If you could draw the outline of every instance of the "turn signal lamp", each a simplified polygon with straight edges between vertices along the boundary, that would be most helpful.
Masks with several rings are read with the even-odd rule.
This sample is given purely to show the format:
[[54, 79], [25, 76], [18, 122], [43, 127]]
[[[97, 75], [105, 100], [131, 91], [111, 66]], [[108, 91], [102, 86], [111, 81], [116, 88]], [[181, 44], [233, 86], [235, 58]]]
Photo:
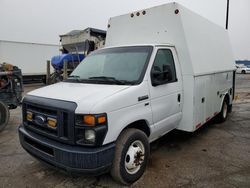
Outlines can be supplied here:
[[100, 115], [83, 115], [81, 118], [81, 122], [77, 121], [81, 124], [93, 126], [106, 123], [107, 120], [106, 115], [102, 114]]
[[104, 116], [99, 117], [97, 118], [98, 122], [98, 124], [102, 124], [106, 122], [106, 117]]
[[52, 128], [56, 128], [57, 124], [57, 120], [53, 118], [48, 118], [47, 121], [47, 125]]
[[28, 121], [32, 121], [33, 119], [33, 113], [29, 111], [27, 111], [26, 114], [26, 118]]
[[85, 115], [83, 118], [84, 124], [91, 125], [95, 125], [95, 117], [91, 115]]

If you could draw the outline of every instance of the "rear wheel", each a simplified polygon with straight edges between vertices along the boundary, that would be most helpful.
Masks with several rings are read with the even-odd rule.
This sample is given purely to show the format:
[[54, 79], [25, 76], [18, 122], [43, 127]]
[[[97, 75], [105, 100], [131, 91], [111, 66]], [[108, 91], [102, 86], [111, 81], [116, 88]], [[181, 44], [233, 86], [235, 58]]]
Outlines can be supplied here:
[[6, 105], [2, 102], [0, 100], [0, 132], [4, 130], [3, 129], [7, 126], [9, 119], [9, 114], [10, 116], [9, 111], [9, 110], [7, 106], [8, 105]]
[[242, 74], [246, 74], [246, 71], [244, 70], [242, 70]]
[[228, 116], [228, 108], [229, 110], [228, 101], [225, 99], [227, 98], [225, 98], [222, 105], [221, 111], [218, 116], [218, 119], [220, 123], [225, 122]]
[[116, 147], [115, 156], [112, 167], [111, 172], [112, 177], [117, 181], [123, 184], [129, 185], [129, 184], [133, 183], [139, 179], [143, 174], [145, 170], [149, 156], [149, 146], [148, 139], [145, 133], [137, 129], [130, 128], [132, 129], [127, 129], [124, 131], [122, 133], [119, 137], [116, 143]]

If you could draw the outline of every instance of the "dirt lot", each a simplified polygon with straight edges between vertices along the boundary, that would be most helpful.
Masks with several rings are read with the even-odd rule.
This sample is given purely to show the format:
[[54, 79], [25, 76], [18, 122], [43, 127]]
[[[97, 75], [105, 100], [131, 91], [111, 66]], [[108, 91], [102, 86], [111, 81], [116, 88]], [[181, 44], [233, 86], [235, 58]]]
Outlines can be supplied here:
[[[211, 123], [203, 127], [194, 133], [187, 133], [179, 131], [173, 131], [151, 145], [151, 153], [150, 162], [144, 175], [139, 181], [132, 185], [132, 187], [232, 187], [250, 187], [250, 75], [237, 75], [237, 100], [234, 102], [233, 111], [226, 122], [222, 124]], [[122, 187], [115, 183], [108, 174], [97, 177], [88, 177], [84, 176], [78, 177], [73, 177], [53, 169], [38, 161], [32, 157], [20, 147], [17, 131], [17, 128], [21, 121], [21, 109], [19, 108], [11, 112], [10, 123], [0, 135], [0, 187], [78, 187]], [[38, 84], [24, 88], [26, 92], [35, 88], [40, 87]]]

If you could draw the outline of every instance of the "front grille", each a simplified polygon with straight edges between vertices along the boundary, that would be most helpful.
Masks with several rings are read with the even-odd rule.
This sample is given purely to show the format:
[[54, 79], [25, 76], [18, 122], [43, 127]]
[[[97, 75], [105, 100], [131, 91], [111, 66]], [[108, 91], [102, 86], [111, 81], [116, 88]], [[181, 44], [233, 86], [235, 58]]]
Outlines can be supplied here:
[[52, 110], [44, 108], [38, 107], [33, 105], [27, 104], [27, 109], [28, 109], [35, 112], [49, 115], [54, 116], [58, 115], [57, 114], [57, 111], [56, 110]]
[[[47, 109], [43, 107], [38, 107], [34, 105], [26, 104], [26, 108], [25, 106], [26, 112], [28, 111], [32, 113], [34, 117], [36, 116], [40, 116], [45, 118], [45, 119], [49, 118], [53, 118], [57, 120], [58, 120], [58, 113], [60, 113], [60, 111], [53, 110]], [[47, 123], [45, 123], [42, 125], [37, 124], [35, 121], [35, 120], [31, 121], [26, 121], [27, 127], [28, 128], [39, 130], [43, 132], [47, 133], [50, 135], [59, 136], [58, 133], [58, 128], [54, 129], [53, 129], [48, 126], [47, 127]], [[64, 123], [63, 121], [63, 126], [66, 121], [67, 123], [67, 119], [66, 118]], [[26, 115], [25, 116], [26, 118]]]
[[[74, 144], [74, 126], [75, 122], [74, 113], [76, 108], [76, 104], [71, 102], [44, 98], [31, 96], [26, 96], [23, 101], [23, 123], [25, 128], [36, 133], [58, 141], [63, 142], [69, 144]], [[57, 124], [56, 128], [49, 127], [47, 124], [47, 118], [52, 118], [57, 120]], [[26, 117], [27, 115], [27, 111], [31, 112], [33, 115], [32, 121], [28, 121]], [[36, 120], [36, 117], [41, 117], [44, 121], [40, 122]]]

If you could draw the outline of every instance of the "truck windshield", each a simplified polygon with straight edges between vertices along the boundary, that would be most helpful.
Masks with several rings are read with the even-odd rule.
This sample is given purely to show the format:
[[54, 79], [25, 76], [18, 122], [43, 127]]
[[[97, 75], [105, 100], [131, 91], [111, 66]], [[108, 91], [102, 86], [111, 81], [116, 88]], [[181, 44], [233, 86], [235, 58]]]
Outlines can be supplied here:
[[105, 49], [99, 50], [94, 52], [84, 59], [72, 73], [66, 81], [69, 82], [80, 82], [87, 83], [106, 84], [129, 85], [139, 84], [142, 80], [150, 57], [152, 50], [151, 46], [141, 46], [137, 47], [122, 47]]

